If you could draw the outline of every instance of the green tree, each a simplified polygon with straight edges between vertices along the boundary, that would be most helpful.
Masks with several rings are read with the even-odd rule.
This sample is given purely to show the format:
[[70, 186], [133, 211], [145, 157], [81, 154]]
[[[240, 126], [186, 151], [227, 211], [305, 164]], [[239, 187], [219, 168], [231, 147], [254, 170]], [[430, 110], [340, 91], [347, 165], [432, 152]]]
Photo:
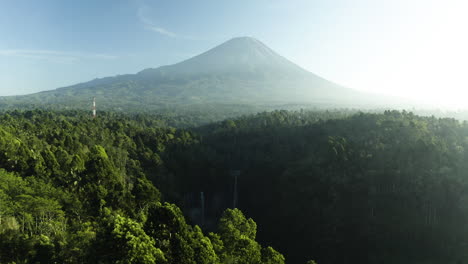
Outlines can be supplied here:
[[256, 223], [251, 218], [247, 219], [239, 209], [226, 209], [220, 220], [219, 227], [219, 233], [224, 245], [225, 257], [224, 261], [245, 264], [261, 263], [261, 246], [255, 241], [256, 235]]
[[186, 223], [183, 215], [180, 209], [176, 206], [172, 204], [166, 203], [161, 205], [159, 203], [148, 208], [148, 215], [144, 227], [145, 232], [156, 240], [156, 246], [162, 249], [166, 253], [166, 257], [169, 263], [195, 264], [195, 251], [192, 244], [191, 233], [191, 228]]
[[88, 204], [91, 214], [95, 214], [101, 211], [104, 206], [119, 208], [125, 196], [124, 189], [125, 191], [124, 181], [109, 158], [105, 150], [102, 146], [96, 145], [91, 150], [89, 159], [85, 164], [86, 169], [82, 172], [81, 180], [79, 184], [82, 188], [83, 192], [83, 196]]
[[195, 259], [195, 263], [200, 264], [214, 264], [219, 263], [220, 260], [215, 251], [210, 239], [204, 236], [201, 229], [197, 226], [194, 226], [192, 233], [192, 241], [194, 252]]
[[262, 249], [261, 254], [262, 263], [265, 264], [283, 264], [285, 263], [285, 259], [283, 255], [275, 250], [271, 247], [267, 247]]
[[154, 239], [147, 235], [144, 231], [141, 224], [129, 218], [118, 215], [114, 216], [110, 216], [109, 223], [97, 235], [97, 245], [98, 251], [96, 256], [101, 262], [106, 263], [135, 264], [145, 264], [164, 263], [165, 261], [164, 253], [160, 249], [155, 247], [155, 243]]

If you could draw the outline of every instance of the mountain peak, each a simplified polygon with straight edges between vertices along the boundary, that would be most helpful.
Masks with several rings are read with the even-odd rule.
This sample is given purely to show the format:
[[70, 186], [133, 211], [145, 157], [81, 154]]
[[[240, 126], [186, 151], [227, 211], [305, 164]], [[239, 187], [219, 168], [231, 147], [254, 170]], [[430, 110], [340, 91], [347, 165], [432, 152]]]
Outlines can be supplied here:
[[245, 45], [259, 45], [266, 46], [254, 37], [245, 36], [241, 36], [239, 37], [235, 37], [231, 39], [226, 41], [222, 44], [221, 45], [229, 43], [241, 43]]
[[252, 37], [235, 37], [201, 54], [176, 64], [164, 67], [164, 71], [176, 72], [179, 74], [192, 74], [215, 73], [237, 73], [241, 72], [256, 73], [267, 70], [279, 71], [283, 72], [287, 71], [304, 72], [304, 70], [298, 66], [279, 55], [260, 41]]
[[226, 52], [234, 53], [236, 55], [246, 55], [244, 54], [253, 55], [261, 55], [265, 57], [281, 57], [277, 54], [267, 46], [260, 41], [252, 37], [235, 37], [221, 44], [206, 52], [207, 53], [214, 52], [222, 50]]
[[259, 41], [256, 38], [248, 36], [241, 36], [237, 37], [234, 37], [227, 41], [225, 42], [236, 41]]

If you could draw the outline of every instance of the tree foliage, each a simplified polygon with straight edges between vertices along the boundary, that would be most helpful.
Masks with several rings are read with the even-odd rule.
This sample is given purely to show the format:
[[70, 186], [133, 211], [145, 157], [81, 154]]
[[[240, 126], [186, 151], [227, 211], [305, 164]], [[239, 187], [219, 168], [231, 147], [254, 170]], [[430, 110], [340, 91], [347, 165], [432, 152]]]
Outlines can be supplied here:
[[0, 263], [170, 263], [216, 264], [222, 261], [217, 249], [221, 250], [198, 226], [188, 223], [180, 208], [172, 203], [162, 202], [163, 197], [156, 185], [160, 186], [168, 192], [167, 199], [180, 196], [172, 173], [164, 163], [173, 161], [174, 153], [187, 147], [198, 144], [200, 138], [192, 132], [164, 126], [152, 116], [127, 117], [110, 113], [94, 120], [77, 111], [57, 113], [40, 110], [20, 112], [14, 111], [0, 115]]

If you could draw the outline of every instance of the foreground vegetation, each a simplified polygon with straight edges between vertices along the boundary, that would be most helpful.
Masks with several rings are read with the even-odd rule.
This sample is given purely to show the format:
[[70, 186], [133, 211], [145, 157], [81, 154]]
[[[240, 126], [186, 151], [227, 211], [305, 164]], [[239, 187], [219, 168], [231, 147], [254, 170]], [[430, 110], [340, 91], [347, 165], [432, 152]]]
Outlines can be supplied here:
[[145, 175], [156, 177], [169, 177], [171, 173], [165, 172], [164, 163], [159, 154], [170, 148], [191, 144], [197, 140], [188, 132], [158, 126], [159, 120], [145, 120], [135, 121], [111, 115], [92, 120], [78, 112], [58, 113], [35, 111], [5, 113], [0, 119], [0, 247], [0, 263], [253, 263], [284, 263], [284, 257], [271, 247], [262, 247], [255, 241], [257, 226], [253, 220], [245, 217], [239, 209], [226, 209], [220, 219], [216, 233], [203, 233], [199, 226], [188, 225], [181, 211], [175, 204], [163, 202], [159, 191]]
[[0, 257], [0, 263], [283, 263], [285, 259], [275, 248], [284, 254], [288, 263], [302, 263], [314, 258], [319, 263], [458, 263], [467, 259], [468, 229], [468, 177], [468, 124], [453, 119], [417, 116], [409, 112], [357, 113], [342, 111], [277, 111], [261, 113], [185, 129], [172, 128], [173, 123], [187, 128], [196, 121], [167, 115], [139, 115], [127, 116], [111, 113], [101, 114], [96, 120], [79, 111], [55, 112], [35, 110], [6, 112], [0, 116]]

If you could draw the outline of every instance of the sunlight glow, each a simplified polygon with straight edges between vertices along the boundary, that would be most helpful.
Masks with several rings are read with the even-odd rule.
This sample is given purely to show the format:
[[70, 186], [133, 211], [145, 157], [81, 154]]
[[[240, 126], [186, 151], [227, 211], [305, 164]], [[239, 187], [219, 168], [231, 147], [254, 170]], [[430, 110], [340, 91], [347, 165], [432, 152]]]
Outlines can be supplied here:
[[407, 24], [400, 25], [403, 30], [399, 35], [399, 39], [390, 40], [391, 45], [387, 46], [386, 54], [374, 58], [368, 72], [351, 81], [356, 87], [365, 90], [413, 98], [437, 106], [444, 106], [452, 108], [468, 108], [468, 80], [467, 76], [468, 62], [468, 35], [466, 31], [468, 27], [468, 1], [409, 1], [412, 5], [405, 2], [402, 6], [412, 9], [412, 14]]

